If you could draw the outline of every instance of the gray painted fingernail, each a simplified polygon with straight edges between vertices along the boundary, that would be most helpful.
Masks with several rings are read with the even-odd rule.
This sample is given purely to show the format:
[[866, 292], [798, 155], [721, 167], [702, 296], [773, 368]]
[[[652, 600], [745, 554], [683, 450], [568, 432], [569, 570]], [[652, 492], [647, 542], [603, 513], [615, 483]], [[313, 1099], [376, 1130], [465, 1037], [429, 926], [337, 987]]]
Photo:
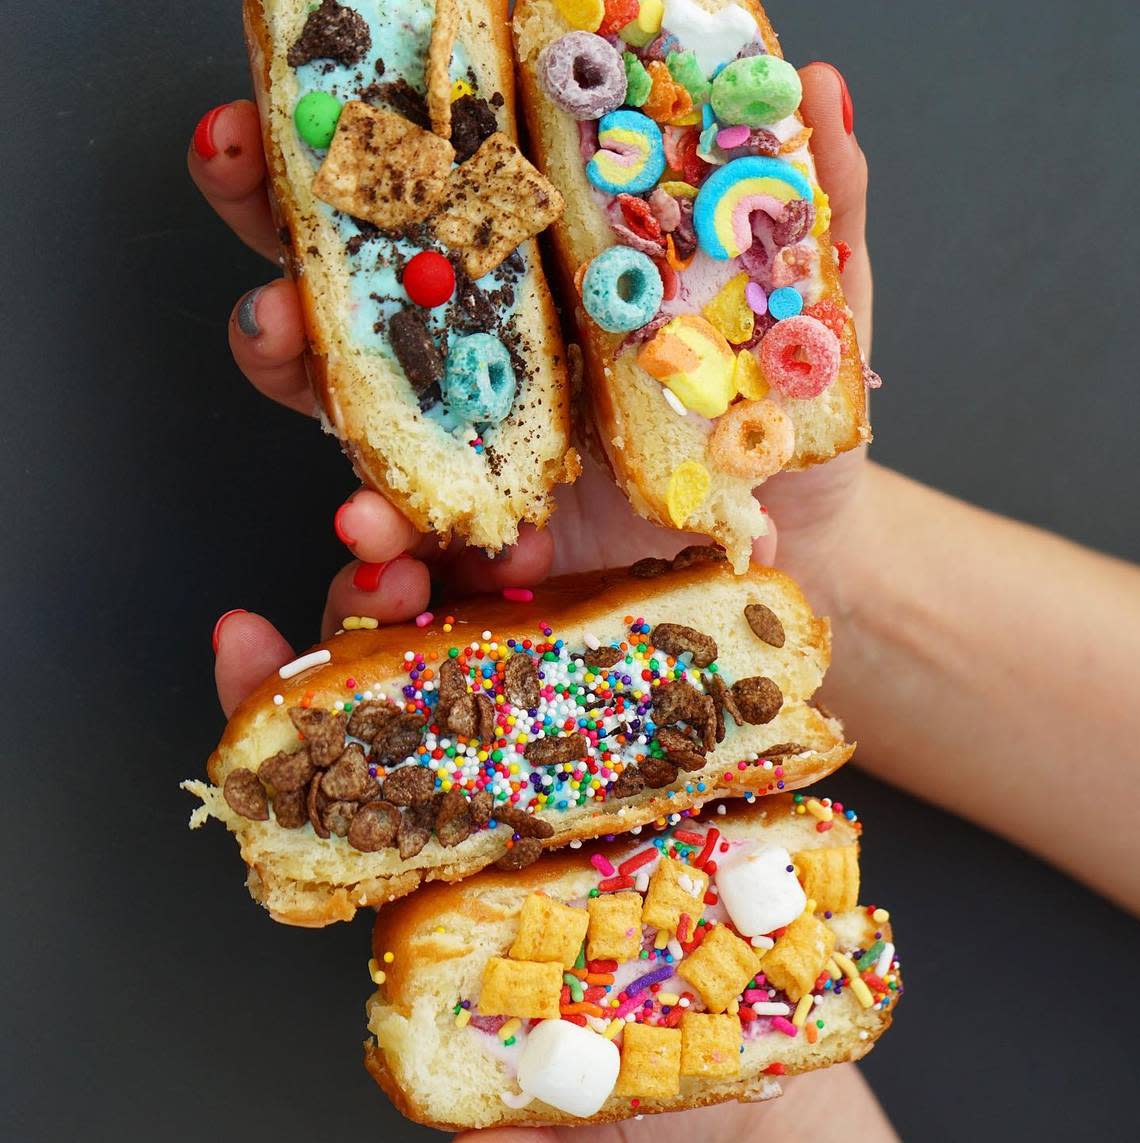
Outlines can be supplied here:
[[252, 338], [259, 337], [262, 331], [256, 319], [256, 307], [258, 298], [264, 287], [260, 287], [247, 293], [240, 302], [237, 310], [236, 319], [239, 330], [245, 335]]

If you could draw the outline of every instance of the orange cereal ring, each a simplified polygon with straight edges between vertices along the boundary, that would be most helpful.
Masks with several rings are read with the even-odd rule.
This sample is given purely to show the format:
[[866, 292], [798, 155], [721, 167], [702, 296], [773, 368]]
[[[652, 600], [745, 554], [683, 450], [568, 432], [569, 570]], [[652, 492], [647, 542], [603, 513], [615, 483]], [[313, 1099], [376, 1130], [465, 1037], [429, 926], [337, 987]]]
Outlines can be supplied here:
[[776, 402], [766, 399], [758, 401], [745, 400], [733, 405], [716, 423], [709, 440], [709, 457], [715, 467], [758, 484], [783, 470], [793, 455], [795, 447], [795, 433], [793, 423]]
[[669, 123], [692, 111], [692, 99], [688, 91], [674, 80], [665, 63], [655, 59], [646, 66], [652, 81], [650, 93], [640, 110], [658, 123]]

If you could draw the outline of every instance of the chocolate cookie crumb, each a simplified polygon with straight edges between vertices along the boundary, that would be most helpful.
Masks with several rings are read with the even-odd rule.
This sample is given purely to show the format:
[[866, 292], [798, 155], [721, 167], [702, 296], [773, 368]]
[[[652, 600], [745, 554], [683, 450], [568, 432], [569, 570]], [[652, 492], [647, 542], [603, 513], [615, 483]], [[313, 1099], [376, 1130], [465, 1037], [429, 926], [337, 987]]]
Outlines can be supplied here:
[[541, 692], [537, 669], [530, 655], [524, 652], [513, 655], [508, 661], [505, 670], [505, 689], [507, 697], [514, 706], [529, 709], [536, 708], [541, 700]]
[[414, 754], [421, 742], [425, 723], [423, 717], [418, 714], [406, 713], [397, 716], [389, 722], [373, 742], [373, 761], [383, 764], [388, 764], [402, 762]]
[[524, 758], [533, 766], [557, 765], [575, 761], [588, 757], [589, 742], [582, 734], [571, 734], [561, 737], [548, 737], [536, 739], [527, 743], [524, 749]]
[[666, 759], [648, 756], [638, 764], [646, 785], [652, 788], [662, 788], [670, 785], [677, 780], [678, 772], [678, 766]]
[[451, 142], [455, 150], [457, 163], [463, 163], [474, 155], [482, 143], [498, 129], [495, 113], [487, 101], [468, 93], [451, 104], [452, 122]]
[[467, 799], [458, 789], [451, 789], [440, 801], [435, 823], [436, 836], [442, 846], [450, 848], [461, 843], [474, 831]]
[[709, 636], [692, 628], [670, 623], [657, 624], [651, 633], [650, 638], [653, 645], [671, 655], [678, 657], [685, 652], [691, 652], [693, 665], [701, 669], [708, 666], [719, 656], [716, 642]]
[[494, 817], [499, 823], [509, 825], [519, 836], [546, 839], [552, 837], [555, 831], [553, 825], [544, 819], [515, 807], [503, 805], [494, 810]]
[[671, 567], [670, 561], [660, 558], [650, 557], [635, 562], [630, 568], [630, 574], [638, 578], [655, 578], [669, 571]]
[[678, 552], [672, 561], [672, 569], [679, 570], [701, 563], [722, 563], [727, 562], [727, 556], [723, 549], [710, 545], [690, 545]]
[[772, 610], [762, 603], [756, 603], [746, 606], [744, 613], [745, 617], [754, 634], [762, 641], [775, 648], [782, 648], [785, 643], [785, 632], [782, 623]]
[[230, 808], [240, 815], [250, 820], [264, 821], [269, 819], [268, 797], [256, 774], [246, 768], [239, 768], [229, 772], [223, 786], [223, 795]]
[[444, 360], [433, 340], [424, 318], [416, 310], [404, 309], [393, 316], [389, 322], [389, 339], [393, 350], [409, 381], [417, 395], [443, 380], [444, 372]]
[[610, 798], [621, 799], [631, 797], [641, 793], [645, 786], [645, 780], [637, 764], [626, 767], [618, 777], [610, 789], [609, 794]]
[[541, 857], [543, 850], [541, 842], [533, 838], [520, 838], [495, 864], [497, 869], [508, 871], [518, 871], [531, 865]]
[[363, 749], [358, 744], [350, 744], [335, 763], [324, 773], [321, 784], [321, 792], [331, 800], [357, 802], [363, 800], [373, 789], [374, 782], [369, 772]]
[[278, 792], [289, 792], [306, 788], [313, 775], [314, 770], [307, 747], [303, 746], [298, 750], [291, 753], [280, 752], [276, 755], [263, 761], [258, 771], [258, 778], [270, 785]]
[[373, 801], [361, 807], [354, 816], [348, 830], [347, 839], [350, 845], [362, 852], [375, 852], [394, 845], [401, 822], [400, 811], [393, 804], [383, 801]]
[[356, 706], [349, 719], [347, 729], [349, 735], [370, 743], [400, 712], [400, 708], [394, 703], [376, 700], [368, 700]]
[[401, 768], [388, 775], [383, 782], [383, 797], [398, 806], [409, 806], [429, 800], [434, 790], [434, 777], [428, 768], [416, 764], [412, 764]]
[[763, 725], [772, 721], [778, 714], [783, 704], [783, 696], [777, 684], [771, 679], [764, 677], [754, 677], [737, 681], [731, 688], [732, 695], [746, 723], [754, 725]]
[[584, 663], [591, 668], [606, 670], [614, 666], [624, 658], [624, 653], [617, 648], [603, 646], [595, 649], [588, 649], [583, 656]]
[[486, 826], [492, 816], [493, 804], [493, 798], [490, 792], [486, 790], [481, 790], [470, 799], [469, 807], [473, 823], [478, 827]]
[[292, 707], [289, 712], [290, 719], [306, 741], [313, 766], [323, 769], [333, 764], [342, 753], [347, 726], [347, 716], [340, 712], [331, 712], [315, 707]]
[[377, 100], [386, 104], [406, 119], [425, 130], [431, 130], [430, 117], [425, 98], [403, 77], [394, 81], [373, 85], [368, 93]]
[[356, 65], [371, 49], [371, 33], [366, 20], [357, 12], [332, 0], [322, 0], [320, 7], [310, 12], [300, 36], [286, 54], [289, 67], [298, 68], [316, 59], [330, 59], [347, 66]]
[[434, 805], [430, 801], [421, 803], [408, 809], [402, 816], [397, 835], [397, 841], [400, 858], [405, 861], [419, 854], [430, 840], [435, 811]]
[[307, 788], [301, 788], [296, 790], [278, 790], [273, 798], [273, 813], [278, 826], [285, 829], [300, 829], [308, 820], [307, 797]]

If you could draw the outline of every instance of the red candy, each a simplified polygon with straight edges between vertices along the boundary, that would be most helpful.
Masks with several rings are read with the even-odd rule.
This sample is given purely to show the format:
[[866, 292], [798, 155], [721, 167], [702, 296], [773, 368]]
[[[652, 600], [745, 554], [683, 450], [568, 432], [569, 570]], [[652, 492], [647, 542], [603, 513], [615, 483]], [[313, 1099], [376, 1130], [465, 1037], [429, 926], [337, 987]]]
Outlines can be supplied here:
[[424, 251], [417, 254], [408, 262], [403, 275], [403, 286], [413, 304], [429, 308], [433, 308], [445, 304], [453, 295], [456, 283], [455, 271], [448, 259], [435, 251]]
[[688, 129], [679, 132], [674, 129], [667, 129], [665, 133], [664, 146], [667, 161], [670, 168], [681, 175], [683, 180], [694, 187], [699, 187], [710, 170], [710, 166], [697, 156], [697, 151], [700, 141], [700, 135], [696, 130]]
[[844, 270], [846, 265], [853, 253], [853, 251], [849, 244], [843, 241], [837, 241], [835, 245], [838, 257], [838, 267], [841, 274]]
[[618, 194], [616, 199], [626, 224], [635, 234], [651, 242], [658, 243], [662, 242], [662, 232], [660, 224], [650, 205], [646, 200], [627, 194]]
[[605, 12], [602, 21], [597, 30], [599, 36], [615, 35], [638, 16], [640, 5], [639, 0], [605, 0]]

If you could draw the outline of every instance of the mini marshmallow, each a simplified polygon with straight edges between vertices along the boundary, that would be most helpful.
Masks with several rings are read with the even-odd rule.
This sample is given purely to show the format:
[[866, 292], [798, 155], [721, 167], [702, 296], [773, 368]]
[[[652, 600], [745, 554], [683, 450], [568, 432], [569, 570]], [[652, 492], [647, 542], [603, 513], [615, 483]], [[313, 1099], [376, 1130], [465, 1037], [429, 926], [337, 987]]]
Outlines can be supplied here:
[[792, 868], [792, 861], [787, 849], [773, 847], [754, 852], [719, 867], [716, 873], [716, 883], [720, 898], [737, 930], [746, 937], [762, 935], [789, 924], [803, 913], [806, 905], [806, 896]]
[[712, 14], [691, 0], [666, 0], [662, 26], [676, 37], [682, 49], [692, 49], [707, 76], [711, 76], [717, 67], [730, 61], [759, 34], [755, 19], [738, 4], [730, 4]]
[[522, 1091], [567, 1114], [586, 1119], [597, 1113], [612, 1093], [620, 1070], [620, 1054], [616, 1045], [597, 1033], [564, 1020], [545, 1020], [529, 1031], [518, 1063], [517, 1080]]

